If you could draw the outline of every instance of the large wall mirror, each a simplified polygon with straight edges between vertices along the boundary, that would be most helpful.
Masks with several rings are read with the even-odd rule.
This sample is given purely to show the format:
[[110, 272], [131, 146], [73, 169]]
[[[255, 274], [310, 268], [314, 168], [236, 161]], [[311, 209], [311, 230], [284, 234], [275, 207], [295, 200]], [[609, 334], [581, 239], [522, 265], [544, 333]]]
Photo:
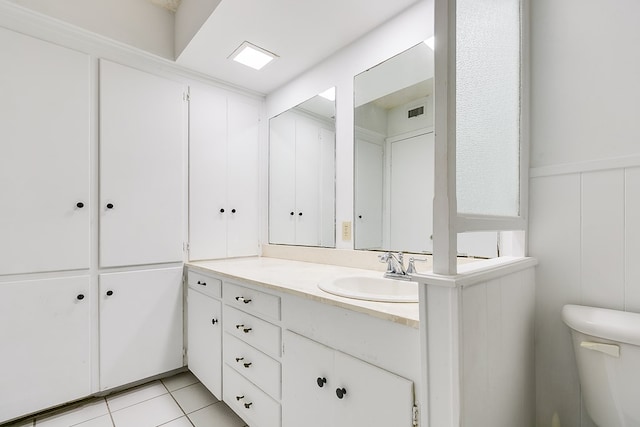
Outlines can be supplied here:
[[423, 42], [404, 52], [356, 76], [354, 80], [355, 124], [354, 245], [356, 249], [405, 251], [420, 253], [431, 253], [434, 137], [433, 132], [433, 51]]
[[335, 247], [335, 87], [324, 92], [281, 114], [270, 119], [269, 166], [269, 243], [280, 244], [325, 247]]

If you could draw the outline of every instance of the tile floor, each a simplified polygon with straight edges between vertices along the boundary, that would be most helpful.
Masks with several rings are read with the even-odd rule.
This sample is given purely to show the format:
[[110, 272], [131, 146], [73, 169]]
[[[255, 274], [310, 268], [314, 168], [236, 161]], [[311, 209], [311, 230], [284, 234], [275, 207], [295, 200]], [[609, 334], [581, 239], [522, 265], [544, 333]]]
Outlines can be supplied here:
[[219, 401], [188, 371], [168, 378], [152, 382], [104, 397], [91, 399], [65, 411], [56, 411], [50, 414], [44, 413], [29, 421], [11, 424], [7, 427], [147, 427], [248, 427], [227, 405]]

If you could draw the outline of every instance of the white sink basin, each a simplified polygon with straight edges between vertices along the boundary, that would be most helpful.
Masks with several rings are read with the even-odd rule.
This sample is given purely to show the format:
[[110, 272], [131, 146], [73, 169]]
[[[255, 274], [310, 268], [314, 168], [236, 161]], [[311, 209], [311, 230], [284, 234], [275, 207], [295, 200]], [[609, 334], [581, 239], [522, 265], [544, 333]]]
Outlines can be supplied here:
[[344, 297], [371, 301], [386, 302], [418, 302], [418, 283], [410, 281], [390, 279], [379, 277], [355, 276], [347, 276], [320, 283], [318, 287], [325, 292]]

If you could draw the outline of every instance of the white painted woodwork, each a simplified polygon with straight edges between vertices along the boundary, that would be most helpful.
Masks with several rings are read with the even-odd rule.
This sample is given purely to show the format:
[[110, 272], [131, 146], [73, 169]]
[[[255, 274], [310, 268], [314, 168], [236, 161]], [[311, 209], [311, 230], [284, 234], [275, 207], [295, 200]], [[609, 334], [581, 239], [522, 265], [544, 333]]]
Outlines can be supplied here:
[[222, 306], [220, 301], [196, 291], [190, 287], [188, 291], [187, 308], [187, 328], [188, 362], [189, 370], [199, 379], [201, 383], [219, 399], [222, 399]]
[[[428, 133], [391, 143], [390, 210], [390, 249], [396, 251], [425, 252], [432, 252], [433, 208], [434, 175], [431, 173], [434, 162], [434, 133]], [[421, 178], [416, 181], [416, 175]]]
[[224, 331], [238, 338], [259, 349], [272, 357], [280, 357], [281, 351], [281, 328], [273, 324], [259, 318], [243, 312], [227, 305], [223, 306], [224, 327]]
[[629, 237], [624, 239], [625, 243], [624, 253], [625, 257], [625, 309], [631, 311], [640, 312], [640, 262], [636, 262], [640, 259], [640, 239], [632, 237], [635, 236], [640, 236], [640, 168], [636, 167], [625, 170], [625, 235]]
[[[100, 266], [105, 267], [183, 261], [183, 244], [184, 156], [186, 137], [186, 103], [183, 98], [187, 89], [183, 84], [105, 60], [100, 60]], [[112, 210], [106, 207], [112, 203]]]
[[105, 390], [169, 371], [183, 366], [183, 303], [182, 267], [101, 274], [99, 278], [100, 342], [100, 390]]
[[91, 393], [91, 296], [89, 275], [56, 278], [0, 283], [0, 340], [3, 348], [2, 363], [0, 367], [0, 423], [15, 418], [84, 397]]
[[258, 172], [259, 110], [258, 103], [231, 93], [199, 85], [190, 87], [189, 152], [189, 258], [193, 260], [256, 255], [258, 250]]
[[253, 288], [232, 283], [225, 283], [224, 301], [228, 305], [255, 314], [264, 316], [276, 320], [280, 320], [280, 298], [279, 296], [257, 290]]
[[223, 369], [224, 381], [224, 386], [223, 395], [225, 403], [235, 411], [239, 416], [253, 427], [281, 427], [281, 409], [280, 404], [240, 374], [232, 369], [226, 364]]
[[354, 233], [355, 249], [382, 248], [383, 242], [382, 236], [383, 228], [382, 216], [383, 210], [383, 165], [383, 146], [363, 139], [356, 139], [355, 146], [355, 190]]
[[288, 111], [270, 121], [269, 186], [269, 243], [311, 246], [335, 246], [335, 133], [327, 123], [297, 111]]
[[[0, 128], [0, 213], [0, 234], [2, 242], [0, 246], [0, 274], [8, 274], [81, 269], [88, 268], [90, 260], [90, 213], [93, 201], [90, 196], [90, 116], [91, 110], [90, 61], [88, 55], [4, 29], [0, 29], [0, 49], [3, 53], [3, 65], [0, 69], [0, 114], [2, 121]], [[81, 208], [75, 206], [80, 202], [85, 205]]]
[[[334, 350], [286, 330], [283, 375], [283, 427], [302, 425], [347, 427], [356, 425], [412, 427], [413, 389], [412, 382], [343, 353]], [[337, 389], [347, 390], [342, 399], [337, 397]], [[324, 378], [328, 381], [322, 387], [318, 387], [318, 378]]]
[[202, 274], [193, 271], [189, 271], [187, 279], [188, 286], [206, 295], [214, 297], [220, 299], [222, 291], [222, 280], [215, 278]]
[[[295, 427], [299, 426], [318, 427], [333, 426], [333, 413], [330, 409], [335, 403], [335, 394], [336, 380], [333, 376], [333, 366], [334, 350], [286, 330], [284, 334], [285, 347], [283, 355], [282, 385], [283, 389], [282, 404], [282, 427]], [[322, 388], [318, 384], [318, 378], [322, 382]]]
[[224, 340], [224, 359], [225, 363], [249, 380], [275, 399], [280, 399], [281, 395], [281, 365], [279, 361], [274, 359], [239, 339], [226, 333]]

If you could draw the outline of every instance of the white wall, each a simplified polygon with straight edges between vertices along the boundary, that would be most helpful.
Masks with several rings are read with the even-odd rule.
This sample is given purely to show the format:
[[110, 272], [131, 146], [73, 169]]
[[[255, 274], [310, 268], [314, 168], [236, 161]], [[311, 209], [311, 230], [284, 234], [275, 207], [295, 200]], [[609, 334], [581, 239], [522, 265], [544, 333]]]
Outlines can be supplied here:
[[[353, 88], [353, 79], [355, 75], [411, 47], [433, 35], [433, 0], [423, 0], [362, 38], [338, 52], [311, 70], [268, 96], [266, 101], [267, 117], [272, 117], [306, 100], [332, 86], [336, 86], [336, 182], [336, 225], [339, 232], [343, 221], [353, 220]], [[353, 241], [343, 241], [339, 233], [336, 243], [337, 248], [353, 248]], [[266, 235], [262, 238], [267, 241]]]
[[593, 427], [581, 404], [579, 383], [568, 328], [561, 322], [560, 311], [563, 304], [574, 303], [640, 312], [640, 167], [640, 132], [637, 101], [640, 97], [640, 52], [637, 48], [640, 35], [637, 19], [640, 14], [640, 3], [633, 0], [618, 0], [599, 2], [537, 0], [531, 2], [531, 69], [532, 83], [530, 214], [530, 235], [529, 254], [539, 259], [537, 274], [536, 354], [537, 372], [537, 426], [550, 426], [556, 413], [562, 427]]
[[174, 59], [174, 13], [152, 4], [147, 0], [38, 0], [7, 0], [22, 6], [90, 31], [169, 59]]

